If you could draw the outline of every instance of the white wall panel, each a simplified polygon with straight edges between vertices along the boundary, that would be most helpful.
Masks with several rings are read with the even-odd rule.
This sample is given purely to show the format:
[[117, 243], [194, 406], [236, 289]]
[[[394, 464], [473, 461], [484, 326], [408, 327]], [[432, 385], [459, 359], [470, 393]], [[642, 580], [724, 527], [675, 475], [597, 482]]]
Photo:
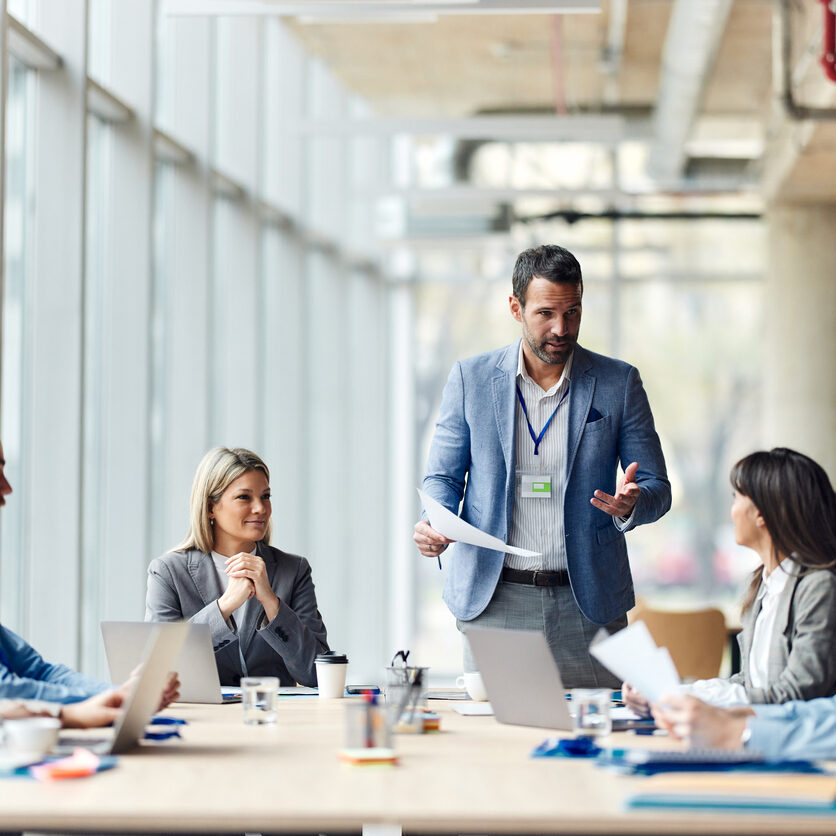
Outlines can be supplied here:
[[29, 549], [21, 558], [29, 563], [28, 608], [22, 629], [43, 654], [76, 665], [78, 661], [81, 435], [82, 297], [85, 180], [86, 20], [84, 0], [43, 0], [40, 7], [40, 29], [45, 40], [63, 55], [62, 72], [39, 74], [35, 103], [37, 130], [34, 171], [37, 209], [33, 220], [31, 305], [26, 339], [28, 390], [26, 449], [21, 463], [25, 476], [17, 500], [24, 503]]

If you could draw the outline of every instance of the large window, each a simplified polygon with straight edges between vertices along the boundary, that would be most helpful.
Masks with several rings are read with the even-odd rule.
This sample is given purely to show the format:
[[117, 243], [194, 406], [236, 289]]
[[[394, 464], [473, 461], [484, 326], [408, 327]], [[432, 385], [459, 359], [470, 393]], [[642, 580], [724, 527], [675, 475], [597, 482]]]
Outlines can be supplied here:
[[[7, 474], [22, 498], [23, 463], [26, 459], [26, 445], [31, 443], [25, 432], [28, 394], [26, 368], [28, 330], [27, 325], [28, 296], [32, 288], [26, 277], [30, 264], [29, 254], [31, 217], [35, 209], [32, 176], [33, 161], [31, 111], [32, 73], [16, 60], [10, 59], [8, 64], [5, 141], [6, 163], [5, 222], [3, 232], [4, 256], [4, 277], [2, 307], [2, 411], [0, 421]], [[0, 605], [6, 623], [20, 627], [23, 619], [23, 595], [27, 568], [24, 522], [26, 508], [23, 501], [10, 502], [0, 518]]]
[[[316, 170], [306, 165], [308, 142], [288, 129], [303, 114], [310, 59], [277, 19], [168, 18], [164, 4], [11, 0], [9, 7], [47, 45], [31, 69], [11, 61], [6, 102], [5, 284], [3, 289], [2, 436], [16, 494], [1, 516], [0, 617], [51, 657], [106, 677], [99, 627], [102, 618], [142, 618], [147, 562], [182, 539], [188, 525], [188, 496], [196, 464], [211, 444], [250, 446], [265, 455], [275, 477], [277, 545], [309, 557], [333, 640], [350, 655], [357, 678], [374, 678], [385, 654], [365, 637], [366, 622], [356, 619], [353, 604], [384, 612], [385, 538], [362, 538], [347, 522], [367, 504], [379, 511], [388, 447], [374, 443], [385, 436], [385, 361], [388, 332], [381, 323], [387, 287], [370, 264], [372, 237], [343, 221], [353, 215], [344, 158], [329, 155]], [[347, 112], [350, 97], [320, 63], [315, 70], [322, 112]], [[356, 464], [376, 485], [346, 505]], [[317, 469], [307, 447], [311, 419], [325, 440]], [[383, 157], [365, 156], [363, 176], [372, 181]], [[321, 294], [324, 305], [339, 300], [326, 318], [307, 302]], [[331, 356], [340, 360], [323, 379], [316, 371]], [[327, 502], [316, 491], [318, 472], [326, 474]], [[350, 601], [342, 595], [350, 579], [358, 586]], [[343, 506], [331, 528], [322, 524]]]

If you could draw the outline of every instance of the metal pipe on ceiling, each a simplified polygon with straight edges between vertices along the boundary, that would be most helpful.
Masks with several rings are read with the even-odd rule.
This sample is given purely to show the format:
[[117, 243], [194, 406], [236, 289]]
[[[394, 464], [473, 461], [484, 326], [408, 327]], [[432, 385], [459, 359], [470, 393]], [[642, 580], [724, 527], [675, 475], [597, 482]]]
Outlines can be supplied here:
[[702, 99], [706, 81], [712, 68], [732, 4], [733, 0], [675, 0], [664, 45], [659, 92], [654, 122], [654, 139], [651, 145], [648, 168], [650, 176], [662, 182], [679, 177], [686, 160], [685, 147]]

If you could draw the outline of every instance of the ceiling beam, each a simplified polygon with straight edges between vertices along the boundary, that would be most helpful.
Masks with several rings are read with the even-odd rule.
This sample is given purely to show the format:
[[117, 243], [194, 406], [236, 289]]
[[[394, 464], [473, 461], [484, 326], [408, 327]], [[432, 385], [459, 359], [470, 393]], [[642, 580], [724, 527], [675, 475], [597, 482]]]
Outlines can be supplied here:
[[293, 2], [265, 0], [164, 0], [163, 15], [226, 16], [255, 15], [284, 16], [333, 21], [367, 23], [372, 20], [403, 17], [404, 22], [428, 16], [457, 15], [475, 15], [597, 13], [601, 10], [600, 0], [526, 0], [516, 3], [505, 0], [392, 0], [309, 0]]
[[382, 186], [376, 189], [355, 190], [354, 195], [360, 198], [391, 198], [400, 199], [412, 204], [485, 204], [543, 198], [555, 200], [593, 197], [610, 201], [616, 201], [661, 195], [706, 197], [744, 194], [748, 193], [757, 194], [757, 185], [753, 180], [745, 181], [733, 177], [726, 180], [681, 180], [662, 191], [652, 186], [631, 188], [567, 188], [556, 186], [549, 188], [515, 187], [485, 187], [457, 184], [444, 187], [415, 187], [397, 188]]
[[646, 120], [625, 119], [617, 115], [537, 116], [524, 115], [504, 116], [490, 116], [486, 115], [460, 118], [364, 119], [339, 119], [299, 120], [286, 126], [287, 132], [320, 135], [361, 135], [382, 136], [399, 134], [414, 135], [437, 135], [451, 138], [490, 141], [545, 142], [556, 141], [599, 142], [615, 144], [627, 139], [647, 139], [650, 135], [650, 123]]

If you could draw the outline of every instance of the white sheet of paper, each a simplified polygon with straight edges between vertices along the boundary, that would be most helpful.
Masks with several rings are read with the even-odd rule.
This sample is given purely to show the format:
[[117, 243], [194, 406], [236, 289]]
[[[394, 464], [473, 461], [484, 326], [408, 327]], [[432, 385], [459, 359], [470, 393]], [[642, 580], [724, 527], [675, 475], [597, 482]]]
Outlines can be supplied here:
[[678, 674], [667, 649], [656, 646], [644, 622], [639, 621], [616, 633], [592, 644], [589, 649], [593, 656], [618, 677], [628, 682], [649, 700], [653, 702], [658, 701], [663, 695], [675, 691], [680, 683]]
[[432, 528], [451, 540], [490, 549], [526, 557], [539, 557], [541, 553], [510, 546], [504, 543], [500, 539], [486, 533], [468, 523], [448, 510], [435, 499], [419, 489], [418, 492]]
[[493, 716], [494, 713], [490, 702], [461, 702], [453, 705], [452, 708], [456, 713], [467, 716]]

